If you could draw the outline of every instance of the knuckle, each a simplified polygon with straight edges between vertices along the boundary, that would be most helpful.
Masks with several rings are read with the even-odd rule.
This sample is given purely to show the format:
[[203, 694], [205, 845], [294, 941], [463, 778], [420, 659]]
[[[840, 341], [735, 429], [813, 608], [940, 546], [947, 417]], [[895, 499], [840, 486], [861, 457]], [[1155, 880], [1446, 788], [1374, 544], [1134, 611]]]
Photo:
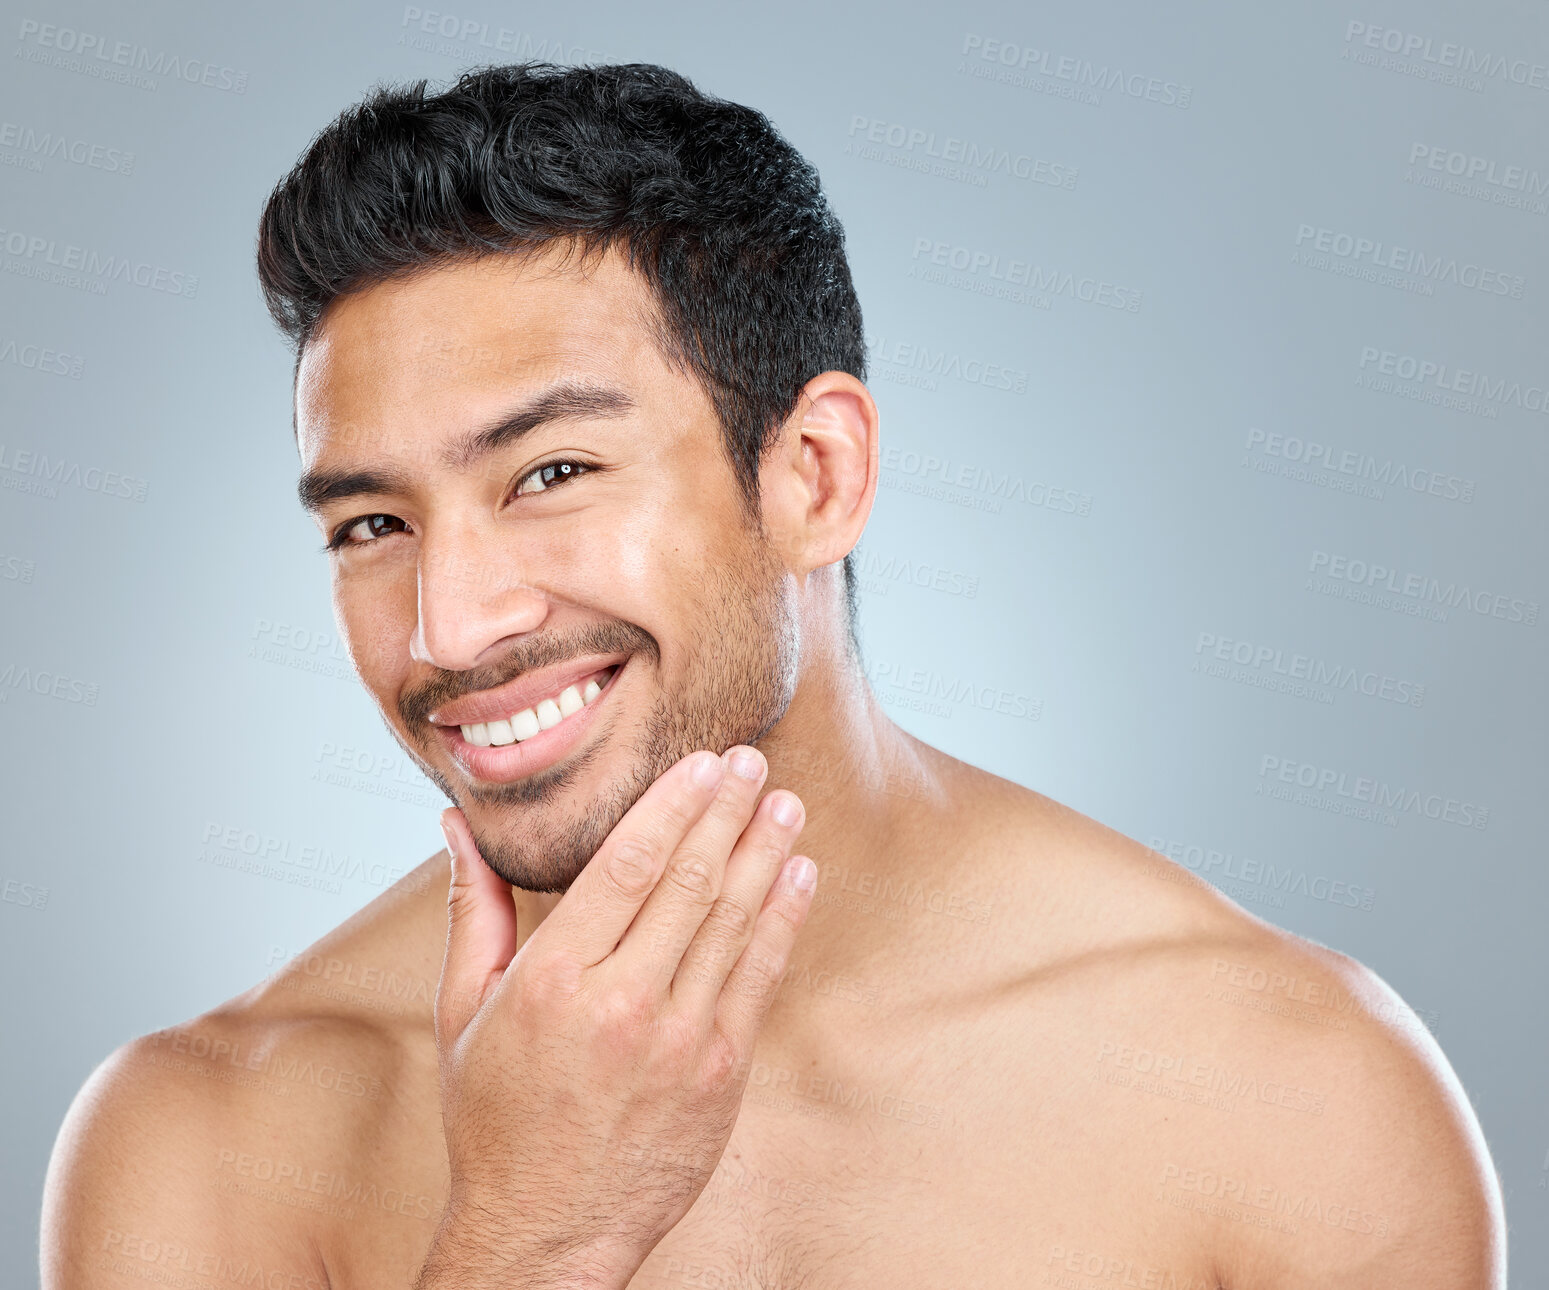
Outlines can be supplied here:
[[691, 854], [681, 858], [668, 868], [668, 878], [675, 888], [699, 903], [712, 902], [718, 893], [719, 883], [717, 868], [702, 856]]
[[632, 984], [614, 986], [597, 1004], [594, 1015], [597, 1028], [610, 1039], [636, 1041], [650, 1028], [655, 1008], [654, 998], [651, 993]]
[[449, 928], [458, 930], [475, 914], [477, 907], [471, 883], [458, 884], [454, 883], [449, 889], [447, 905]]
[[764, 915], [782, 925], [781, 936], [792, 937], [798, 933], [804, 922], [805, 915], [798, 898], [788, 892], [781, 892], [776, 899], [770, 902]]
[[700, 1064], [700, 1082], [702, 1089], [709, 1091], [722, 1090], [734, 1081], [741, 1065], [735, 1045], [718, 1034], [705, 1048]]
[[568, 960], [556, 955], [519, 962], [513, 973], [524, 1010], [549, 1012], [570, 1002], [576, 994], [577, 975], [573, 966]]
[[655, 885], [657, 863], [654, 850], [647, 839], [629, 838], [621, 841], [612, 850], [604, 867], [605, 876], [619, 894], [630, 899], [643, 898]]
[[718, 951], [739, 947], [747, 941], [754, 924], [754, 917], [742, 902], [726, 897], [720, 897], [712, 906], [705, 920], [704, 933], [709, 947]]
[[688, 1068], [702, 1045], [698, 1022], [691, 1016], [672, 1014], [662, 1018], [657, 1028], [656, 1047], [658, 1060], [670, 1071], [679, 1072]]
[[755, 946], [750, 946], [744, 957], [744, 969], [751, 985], [757, 992], [771, 992], [782, 983], [785, 973], [785, 964], [781, 956]]

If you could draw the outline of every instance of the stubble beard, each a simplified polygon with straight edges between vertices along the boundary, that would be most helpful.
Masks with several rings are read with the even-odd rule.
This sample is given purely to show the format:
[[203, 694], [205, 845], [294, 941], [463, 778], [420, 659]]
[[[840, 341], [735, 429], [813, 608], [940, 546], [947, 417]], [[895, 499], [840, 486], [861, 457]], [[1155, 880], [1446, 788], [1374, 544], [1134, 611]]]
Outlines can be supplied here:
[[[699, 748], [720, 752], [736, 744], [756, 744], [781, 720], [796, 690], [799, 639], [793, 608], [784, 590], [784, 570], [756, 540], [744, 562], [729, 561], [704, 569], [699, 620], [692, 627], [687, 685], [681, 694], [660, 692], [641, 724], [626, 771], [584, 801], [575, 790], [625, 712], [608, 713], [587, 750], [513, 785], [468, 787], [461, 796], [438, 774], [431, 777], [464, 813], [485, 863], [506, 882], [532, 892], [562, 893], [568, 889], [633, 804], [670, 767]], [[630, 666], [660, 661], [660, 650], [649, 634], [631, 627], [631, 634], [652, 644], [631, 656]]]

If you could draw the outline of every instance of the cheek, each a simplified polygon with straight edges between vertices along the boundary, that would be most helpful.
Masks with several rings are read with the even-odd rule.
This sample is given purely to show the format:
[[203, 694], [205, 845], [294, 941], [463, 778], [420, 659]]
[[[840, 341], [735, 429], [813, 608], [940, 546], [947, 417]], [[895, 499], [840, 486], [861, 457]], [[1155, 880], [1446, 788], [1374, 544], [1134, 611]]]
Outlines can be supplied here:
[[718, 458], [700, 461], [693, 446], [683, 446], [667, 464], [653, 463], [649, 486], [632, 492], [629, 504], [612, 509], [597, 531], [589, 531], [587, 539], [591, 555], [603, 569], [610, 585], [670, 613], [674, 606], [690, 607], [703, 599], [720, 580], [713, 567], [745, 559], [748, 539], [741, 514], [728, 492], [731, 483]]
[[669, 590], [670, 573], [679, 561], [681, 538], [663, 517], [641, 507], [611, 526], [604, 539], [602, 553], [603, 565], [616, 588], [634, 599]]
[[372, 689], [395, 683], [410, 663], [409, 647], [417, 612], [416, 592], [411, 578], [406, 587], [399, 587], [394, 579], [335, 578], [333, 589], [333, 602], [336, 625], [354, 663], [364, 682]]

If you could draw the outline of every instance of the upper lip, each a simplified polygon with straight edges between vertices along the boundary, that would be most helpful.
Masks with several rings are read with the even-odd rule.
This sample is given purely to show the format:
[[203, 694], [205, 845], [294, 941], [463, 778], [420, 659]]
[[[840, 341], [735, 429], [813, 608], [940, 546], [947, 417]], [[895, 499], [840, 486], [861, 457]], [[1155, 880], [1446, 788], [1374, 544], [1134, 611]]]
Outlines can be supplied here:
[[627, 653], [585, 656], [546, 668], [525, 673], [499, 686], [468, 695], [437, 708], [428, 718], [431, 723], [446, 726], [470, 725], [508, 718], [514, 714], [536, 706], [542, 699], [555, 697], [566, 688], [597, 671], [621, 662], [628, 657]]

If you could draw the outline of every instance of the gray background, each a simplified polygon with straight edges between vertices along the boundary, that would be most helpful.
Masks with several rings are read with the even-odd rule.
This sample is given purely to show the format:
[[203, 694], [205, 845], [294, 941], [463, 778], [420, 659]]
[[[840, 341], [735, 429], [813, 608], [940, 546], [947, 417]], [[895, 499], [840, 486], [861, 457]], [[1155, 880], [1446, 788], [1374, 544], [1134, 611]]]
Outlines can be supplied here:
[[[181, 1021], [246, 988], [438, 848], [437, 797], [382, 730], [335, 637], [317, 535], [294, 504], [288, 355], [260, 307], [251, 256], [260, 202], [316, 130], [375, 81], [451, 75], [486, 60], [660, 61], [766, 113], [815, 162], [848, 233], [884, 419], [884, 480], [861, 550], [866, 655], [877, 693], [918, 736], [1172, 853], [1263, 917], [1362, 959], [1397, 988], [1438, 1036], [1475, 1105], [1507, 1188], [1515, 1285], [1539, 1284], [1549, 1264], [1549, 1121], [1544, 1014], [1544, 506], [1549, 269], [1549, 18], [1528, 3], [1251, 6], [1114, 4], [788, 5], [732, 16], [723, 5], [601, 4], [590, 17], [464, 0], [455, 12], [380, 4], [156, 5], [154, 12], [40, 3], [9, 10], [0, 103], [0, 400], [0, 719], [5, 733], [0, 863], [0, 971], [5, 973], [0, 1283], [34, 1283], [39, 1190], [58, 1121], [93, 1065], [128, 1037]], [[1487, 377], [1471, 400], [1407, 375], [1413, 362]], [[1295, 655], [1358, 683], [1289, 689]], [[936, 173], [949, 138], [971, 141], [993, 160]], [[997, 297], [988, 261], [1045, 284]], [[1306, 470], [1308, 441], [1356, 473]], [[1425, 598], [1466, 587], [1486, 612]], [[1332, 784], [1313, 801], [1296, 777]], [[1371, 790], [1401, 804], [1368, 811]]]

